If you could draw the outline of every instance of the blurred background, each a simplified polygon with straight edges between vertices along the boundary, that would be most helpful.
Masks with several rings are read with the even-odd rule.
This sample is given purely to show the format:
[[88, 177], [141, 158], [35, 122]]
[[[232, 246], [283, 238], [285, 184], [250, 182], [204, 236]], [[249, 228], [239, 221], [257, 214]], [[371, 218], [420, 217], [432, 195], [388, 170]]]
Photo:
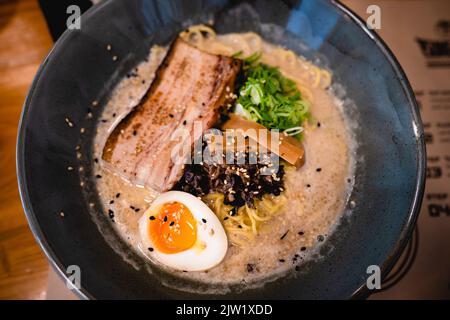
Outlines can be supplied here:
[[[381, 28], [376, 30], [387, 43], [402, 65], [413, 87], [420, 106], [425, 129], [428, 157], [427, 184], [423, 206], [415, 232], [403, 255], [392, 272], [384, 281], [381, 291], [372, 295], [370, 299], [450, 299], [450, 73], [450, 0], [342, 0], [364, 20], [373, 22], [374, 15], [379, 9]], [[53, 299], [76, 298], [52, 270], [30, 231], [21, 205], [17, 187], [15, 165], [15, 148], [17, 131], [21, 110], [29, 87], [40, 64], [52, 47], [54, 42], [66, 28], [67, 5], [78, 4], [83, 12], [93, 4], [88, 0], [0, 0], [0, 299]]]

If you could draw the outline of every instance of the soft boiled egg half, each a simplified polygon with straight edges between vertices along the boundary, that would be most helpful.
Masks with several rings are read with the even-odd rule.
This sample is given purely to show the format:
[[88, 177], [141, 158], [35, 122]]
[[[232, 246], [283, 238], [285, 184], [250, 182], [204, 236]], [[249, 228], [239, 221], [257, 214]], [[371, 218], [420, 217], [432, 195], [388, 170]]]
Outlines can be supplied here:
[[141, 218], [139, 222], [139, 229], [142, 244], [147, 255], [164, 265], [183, 271], [199, 271], [209, 269], [219, 264], [224, 258], [228, 248], [227, 236], [219, 220], [209, 207], [198, 198], [188, 193], [177, 191], [169, 191], [158, 196]]

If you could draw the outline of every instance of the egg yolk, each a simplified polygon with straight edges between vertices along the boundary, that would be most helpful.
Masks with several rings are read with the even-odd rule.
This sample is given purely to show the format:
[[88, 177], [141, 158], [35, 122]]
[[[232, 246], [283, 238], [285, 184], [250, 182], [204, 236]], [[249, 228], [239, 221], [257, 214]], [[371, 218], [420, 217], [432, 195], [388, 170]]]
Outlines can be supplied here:
[[177, 202], [163, 204], [156, 215], [150, 215], [149, 234], [151, 239], [156, 249], [162, 253], [171, 254], [184, 251], [194, 246], [197, 239], [197, 229], [196, 222], [190, 210], [184, 204]]

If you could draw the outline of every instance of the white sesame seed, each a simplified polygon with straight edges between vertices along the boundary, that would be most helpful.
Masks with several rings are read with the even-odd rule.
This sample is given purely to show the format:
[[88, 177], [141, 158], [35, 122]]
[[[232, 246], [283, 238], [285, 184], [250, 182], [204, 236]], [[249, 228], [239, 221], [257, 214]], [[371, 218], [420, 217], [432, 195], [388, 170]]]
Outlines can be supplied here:
[[74, 126], [73, 123], [68, 119], [70, 118], [65, 118], [65, 120], [69, 127], [73, 127]]

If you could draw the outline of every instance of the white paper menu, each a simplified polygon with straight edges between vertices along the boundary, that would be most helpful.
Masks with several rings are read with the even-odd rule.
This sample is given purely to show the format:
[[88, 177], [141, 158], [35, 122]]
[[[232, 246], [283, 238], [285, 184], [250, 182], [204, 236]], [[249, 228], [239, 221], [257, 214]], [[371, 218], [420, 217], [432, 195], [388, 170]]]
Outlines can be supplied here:
[[418, 222], [419, 239], [417, 255], [411, 268], [404, 278], [389, 290], [375, 294], [370, 298], [377, 299], [450, 299], [450, 293], [450, 0], [343, 0], [343, 2], [365, 20], [372, 14], [367, 12], [368, 5], [378, 5], [381, 13], [381, 29], [376, 30], [394, 53], [405, 71], [414, 91], [421, 110], [424, 127], [427, 151], [427, 179], [424, 199]]

